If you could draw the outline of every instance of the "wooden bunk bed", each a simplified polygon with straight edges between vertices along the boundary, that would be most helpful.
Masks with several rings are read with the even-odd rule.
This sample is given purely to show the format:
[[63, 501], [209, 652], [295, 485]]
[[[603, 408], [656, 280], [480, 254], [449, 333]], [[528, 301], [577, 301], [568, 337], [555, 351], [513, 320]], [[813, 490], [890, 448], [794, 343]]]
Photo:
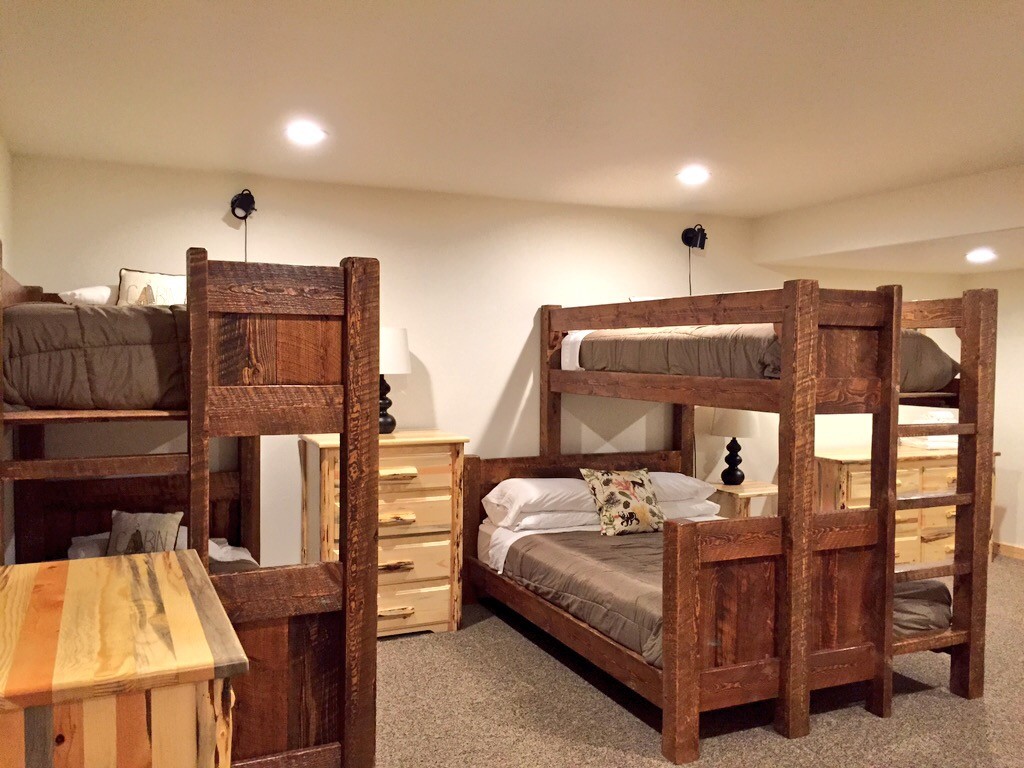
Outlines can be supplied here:
[[[899, 285], [871, 291], [824, 290], [812, 281], [791, 281], [780, 290], [573, 308], [541, 308], [541, 457], [466, 461], [465, 576], [479, 594], [500, 600], [663, 709], [662, 752], [676, 764], [697, 759], [699, 712], [765, 699], [776, 699], [776, 729], [788, 738], [808, 734], [811, 690], [866, 680], [868, 709], [881, 717], [891, 714], [893, 654], [921, 650], [952, 649], [951, 690], [967, 697], [981, 695], [983, 674], [984, 590], [991, 452], [995, 298], [990, 291], [969, 291], [962, 300], [907, 305], [907, 326], [954, 325], [963, 339], [961, 384], [935, 398], [961, 406], [960, 425], [901, 428], [898, 424], [900, 346], [903, 310]], [[695, 405], [779, 412], [779, 517], [667, 524], [663, 540], [663, 670], [483, 563], [476, 554], [482, 496], [508, 477], [576, 476], [580, 467], [690, 471], [693, 466], [693, 409]], [[773, 323], [781, 344], [781, 378], [772, 380], [560, 369], [560, 347], [569, 330], [727, 324]], [[673, 403], [673, 450], [652, 454], [561, 456], [561, 395], [568, 393]], [[814, 413], [872, 413], [872, 470], [870, 510], [818, 513], [814, 497]], [[950, 497], [896, 499], [897, 435], [950, 433], [961, 435], [962, 485]], [[894, 519], [897, 508], [951, 503], [959, 505], [957, 553], [952, 567], [895, 574]], [[947, 574], [956, 574], [954, 619], [951, 629], [895, 643], [892, 617], [895, 582]]]
[[188, 251], [189, 321], [190, 325], [189, 450], [190, 545], [206, 563], [210, 505], [209, 445], [211, 438], [326, 432], [340, 432], [341, 467], [341, 545], [339, 561], [212, 575], [213, 583], [250, 659], [250, 674], [237, 680], [234, 749], [238, 766], [338, 766], [364, 768], [373, 765], [375, 750], [376, 599], [378, 433], [379, 265], [372, 259], [346, 259], [339, 268], [209, 261], [202, 248]]
[[[46, 458], [46, 429], [71, 424], [118, 423], [128, 429], [136, 423], [187, 422], [188, 410], [2, 409], [0, 413], [0, 434], [11, 436], [13, 458], [0, 460], [0, 483], [13, 482], [15, 557], [19, 564], [66, 558], [72, 538], [111, 530], [111, 511], [117, 507], [140, 511], [187, 510], [182, 524], [189, 526], [187, 473], [189, 468], [188, 452], [67, 458]], [[239, 439], [237, 469], [212, 475], [211, 534], [247, 548], [258, 561], [260, 554], [259, 529], [259, 441], [248, 437]], [[2, 268], [2, 247], [0, 243], [0, 267], [3, 308], [32, 303], [61, 303], [61, 299], [37, 286], [24, 286]], [[8, 541], [0, 493], [0, 548]], [[3, 335], [3, 315], [0, 311], [0, 339]], [[5, 386], [0, 376], [0, 402]]]

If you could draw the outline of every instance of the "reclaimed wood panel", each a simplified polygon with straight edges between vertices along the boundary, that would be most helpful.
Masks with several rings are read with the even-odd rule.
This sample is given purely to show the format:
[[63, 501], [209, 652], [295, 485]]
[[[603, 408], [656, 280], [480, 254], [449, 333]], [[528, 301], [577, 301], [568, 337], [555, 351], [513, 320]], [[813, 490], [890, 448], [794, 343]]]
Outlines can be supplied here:
[[340, 316], [345, 313], [346, 299], [343, 285], [338, 281], [338, 268], [284, 264], [209, 261], [207, 292], [210, 311], [224, 313], [256, 313], [278, 315], [296, 314], [301, 315], [329, 315]]

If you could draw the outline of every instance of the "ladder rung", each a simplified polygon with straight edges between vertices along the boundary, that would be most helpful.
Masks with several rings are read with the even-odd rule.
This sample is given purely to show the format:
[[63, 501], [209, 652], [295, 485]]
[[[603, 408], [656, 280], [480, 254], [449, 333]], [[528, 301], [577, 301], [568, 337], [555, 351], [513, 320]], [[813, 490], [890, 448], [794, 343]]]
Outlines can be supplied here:
[[966, 643], [970, 634], [965, 630], [954, 630], [950, 629], [913, 635], [893, 641], [893, 654], [897, 655], [922, 651], [948, 648]]
[[936, 436], [963, 435], [972, 435], [976, 433], [976, 425], [972, 423], [947, 423], [945, 424], [902, 424], [898, 426], [898, 436], [903, 437]]
[[897, 566], [894, 579], [896, 583], [902, 583], [954, 576], [961, 576], [970, 573], [970, 565], [966, 563], [943, 563], [941, 564], [913, 564]]
[[927, 493], [911, 495], [897, 497], [897, 509], [901, 510], [964, 505], [972, 503], [974, 497], [972, 493]]

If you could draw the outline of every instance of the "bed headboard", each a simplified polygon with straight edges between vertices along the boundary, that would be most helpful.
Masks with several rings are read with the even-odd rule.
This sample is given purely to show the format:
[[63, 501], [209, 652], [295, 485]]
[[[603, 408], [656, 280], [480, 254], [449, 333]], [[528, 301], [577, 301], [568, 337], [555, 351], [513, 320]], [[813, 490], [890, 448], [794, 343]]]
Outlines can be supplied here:
[[44, 301], [44, 296], [42, 288], [38, 286], [24, 286], [2, 267], [3, 260], [2, 253], [2, 242], [0, 242], [0, 272], [2, 276], [0, 293], [2, 306], [6, 307], [23, 303]]
[[579, 470], [583, 467], [602, 469], [626, 470], [646, 468], [653, 471], [683, 472], [684, 452], [672, 450], [667, 451], [565, 455], [484, 459], [470, 455], [465, 458], [463, 516], [463, 559], [477, 555], [477, 536], [482, 517], [481, 500], [502, 480], [518, 477], [549, 478], [560, 477], [580, 477]]

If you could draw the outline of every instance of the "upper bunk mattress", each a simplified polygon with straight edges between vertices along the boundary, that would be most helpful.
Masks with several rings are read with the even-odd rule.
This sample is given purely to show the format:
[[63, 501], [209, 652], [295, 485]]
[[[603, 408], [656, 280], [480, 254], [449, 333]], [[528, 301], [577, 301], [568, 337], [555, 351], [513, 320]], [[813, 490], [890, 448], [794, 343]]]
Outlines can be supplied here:
[[3, 309], [4, 375], [4, 403], [13, 407], [88, 410], [173, 410], [186, 408], [186, 378], [188, 347], [188, 318], [186, 306], [147, 306], [141, 307], [77, 306], [33, 302]]
[[[562, 345], [562, 369], [754, 379], [778, 379], [781, 374], [781, 346], [772, 324], [750, 324], [746, 325], [708, 325], [569, 332]], [[902, 335], [901, 388], [902, 392], [932, 392], [941, 390], [960, 372], [957, 363], [944, 352], [933, 339], [916, 330], [905, 330]]]
[[[618, 643], [641, 655], [648, 663], [660, 668], [662, 664], [662, 582], [663, 534], [657, 533], [605, 536], [593, 531], [575, 531], [528, 536], [518, 539], [509, 548], [504, 564], [504, 575], [567, 612]], [[901, 637], [924, 631], [948, 629], [951, 621], [951, 601], [948, 590], [942, 582], [928, 581], [896, 585], [894, 605], [894, 635]]]

